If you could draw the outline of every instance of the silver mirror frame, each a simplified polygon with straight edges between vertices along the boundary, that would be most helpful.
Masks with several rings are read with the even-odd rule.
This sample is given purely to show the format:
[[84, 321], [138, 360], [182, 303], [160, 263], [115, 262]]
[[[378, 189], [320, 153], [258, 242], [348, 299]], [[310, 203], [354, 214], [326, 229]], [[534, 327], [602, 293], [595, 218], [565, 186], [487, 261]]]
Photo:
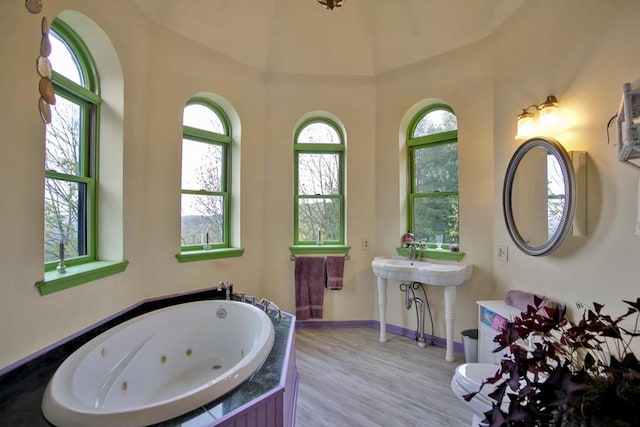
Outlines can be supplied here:
[[[559, 142], [552, 138], [544, 137], [535, 137], [527, 140], [516, 150], [508, 165], [503, 186], [503, 212], [508, 231], [515, 245], [527, 255], [536, 256], [546, 256], [555, 251], [563, 242], [571, 230], [575, 213], [576, 199], [576, 185], [575, 174], [569, 154]], [[555, 156], [561, 168], [566, 197], [560, 222], [557, 229], [548, 241], [540, 246], [531, 246], [523, 238], [518, 229], [514, 219], [512, 205], [512, 188], [518, 166], [525, 155], [531, 150], [538, 147], [542, 147]]]

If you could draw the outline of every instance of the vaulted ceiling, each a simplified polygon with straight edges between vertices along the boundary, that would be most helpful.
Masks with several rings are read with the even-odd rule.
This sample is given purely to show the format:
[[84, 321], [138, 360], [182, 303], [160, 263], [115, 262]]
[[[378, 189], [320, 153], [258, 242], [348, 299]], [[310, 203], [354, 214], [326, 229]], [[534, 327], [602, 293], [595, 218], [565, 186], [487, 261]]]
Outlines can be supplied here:
[[343, 7], [332, 10], [325, 9], [315, 0], [133, 0], [142, 12], [152, 21], [260, 71], [318, 75], [347, 75], [370, 76], [382, 73], [458, 48], [488, 36], [522, 4], [525, 0], [345, 0]]

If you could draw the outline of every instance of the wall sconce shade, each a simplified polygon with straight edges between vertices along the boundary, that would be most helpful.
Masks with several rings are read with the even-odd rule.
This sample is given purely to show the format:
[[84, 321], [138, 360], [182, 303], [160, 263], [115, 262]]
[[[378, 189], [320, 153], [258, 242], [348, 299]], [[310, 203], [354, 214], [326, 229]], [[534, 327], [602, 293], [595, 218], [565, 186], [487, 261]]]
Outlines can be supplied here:
[[558, 102], [555, 96], [551, 95], [547, 97], [544, 103], [539, 106], [538, 107], [540, 111], [539, 116], [539, 122], [540, 126], [544, 128], [548, 128], [556, 126], [559, 124], [559, 115]]
[[[560, 121], [559, 115], [558, 100], [554, 95], [549, 95], [543, 103], [539, 104], [533, 104], [525, 108], [517, 117], [517, 133], [514, 139], [526, 139], [535, 135], [539, 129], [548, 130], [557, 126]], [[535, 122], [535, 114], [529, 110], [534, 109], [539, 111], [538, 126]]]
[[534, 134], [535, 128], [534, 118], [534, 114], [525, 110], [517, 116], [517, 132], [516, 139], [526, 139], [530, 137]]

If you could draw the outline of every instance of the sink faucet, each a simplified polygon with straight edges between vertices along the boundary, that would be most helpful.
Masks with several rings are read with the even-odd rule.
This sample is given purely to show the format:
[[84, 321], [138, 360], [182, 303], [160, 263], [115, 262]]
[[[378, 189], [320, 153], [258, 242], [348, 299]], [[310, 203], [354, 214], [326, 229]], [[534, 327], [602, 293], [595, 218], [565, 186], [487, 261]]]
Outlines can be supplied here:
[[419, 258], [419, 249], [412, 245], [410, 245], [407, 250], [408, 252], [408, 258], [411, 260], [418, 260]]
[[217, 289], [219, 291], [225, 290], [225, 297], [228, 302], [230, 299], [230, 294], [233, 284], [229, 282], [224, 283], [226, 282], [221, 281], [218, 286]]

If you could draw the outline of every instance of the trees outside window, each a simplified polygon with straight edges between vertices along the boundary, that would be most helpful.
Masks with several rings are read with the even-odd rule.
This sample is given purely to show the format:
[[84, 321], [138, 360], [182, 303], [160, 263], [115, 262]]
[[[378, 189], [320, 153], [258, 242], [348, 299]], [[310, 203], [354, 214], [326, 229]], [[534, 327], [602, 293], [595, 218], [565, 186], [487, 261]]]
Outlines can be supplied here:
[[447, 105], [433, 105], [424, 109], [414, 117], [409, 127], [407, 141], [409, 161], [409, 228], [415, 236], [416, 240], [425, 240], [431, 243], [437, 242], [440, 235], [444, 244], [459, 244], [458, 172], [457, 117]]
[[229, 121], [223, 110], [216, 104], [204, 98], [195, 98], [190, 100], [184, 110], [183, 119], [181, 207], [181, 251], [187, 251], [226, 248], [230, 247], [229, 231], [230, 173], [231, 138]]
[[342, 131], [336, 123], [324, 118], [314, 118], [304, 122], [296, 131], [294, 144], [295, 170], [294, 197], [294, 245], [313, 245], [320, 244], [343, 245], [345, 241], [344, 200], [344, 154], [345, 146]]
[[96, 120], [100, 103], [97, 74], [89, 52], [77, 34], [58, 19], [52, 23], [50, 34], [52, 49], [50, 59], [54, 73], [52, 79], [56, 96], [56, 103], [52, 108], [51, 123], [46, 126], [44, 205], [44, 248], [45, 270], [53, 270], [59, 259], [61, 242], [64, 246], [64, 255], [68, 265], [94, 261], [96, 257], [96, 195], [97, 177], [96, 156], [98, 141]]

